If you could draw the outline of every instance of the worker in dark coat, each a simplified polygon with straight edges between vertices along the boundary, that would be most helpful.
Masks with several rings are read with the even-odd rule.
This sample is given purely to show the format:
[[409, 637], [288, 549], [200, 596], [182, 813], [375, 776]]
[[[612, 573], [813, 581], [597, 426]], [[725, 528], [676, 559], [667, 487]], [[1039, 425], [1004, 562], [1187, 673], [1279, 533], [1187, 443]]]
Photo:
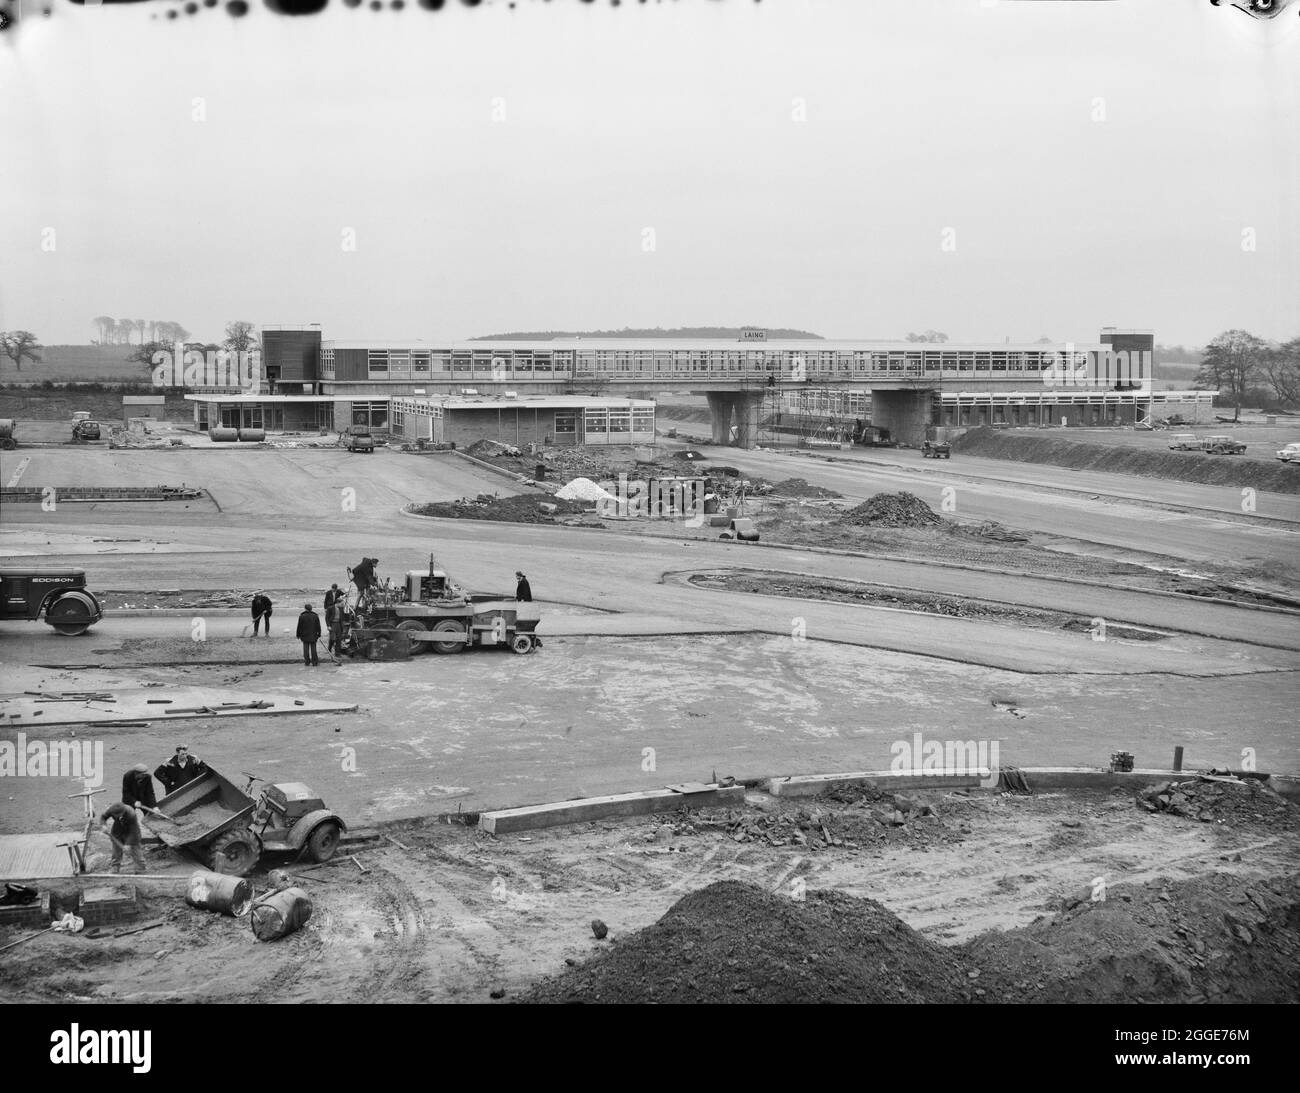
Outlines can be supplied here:
[[325, 594], [324, 602], [325, 618], [325, 624], [329, 633], [328, 652], [335, 652], [335, 623], [340, 612], [345, 595], [336, 582]]
[[311, 604], [306, 604], [304, 610], [299, 616], [296, 634], [298, 639], [302, 642], [304, 661], [305, 666], [318, 666], [319, 662], [318, 657], [317, 647], [322, 632], [320, 616], [316, 615]]
[[197, 778], [208, 769], [205, 763], [190, 755], [188, 745], [178, 745], [173, 757], [154, 771], [154, 776], [164, 787], [165, 795], [169, 795]]
[[122, 786], [122, 803], [132, 807], [138, 803], [153, 809], [157, 805], [152, 779], [145, 763], [138, 763], [124, 774]]
[[254, 629], [253, 636], [257, 636], [259, 624], [265, 623], [265, 636], [269, 637], [269, 630], [272, 613], [272, 602], [264, 593], [259, 591], [254, 596], [251, 603], [251, 610]]
[[352, 578], [359, 592], [363, 593], [372, 585], [378, 583], [375, 574], [375, 569], [379, 559], [366, 557], [352, 571]]
[[515, 599], [522, 602], [531, 602], [532, 598], [530, 585], [524, 573], [516, 571], [517, 584], [515, 596]]
[[147, 869], [141, 846], [142, 836], [138, 814], [133, 808], [121, 803], [114, 803], [107, 808], [99, 819], [101, 828], [107, 827], [112, 844], [111, 861], [111, 870], [114, 874], [120, 871], [124, 849], [129, 849], [133, 863], [139, 873], [145, 873]]

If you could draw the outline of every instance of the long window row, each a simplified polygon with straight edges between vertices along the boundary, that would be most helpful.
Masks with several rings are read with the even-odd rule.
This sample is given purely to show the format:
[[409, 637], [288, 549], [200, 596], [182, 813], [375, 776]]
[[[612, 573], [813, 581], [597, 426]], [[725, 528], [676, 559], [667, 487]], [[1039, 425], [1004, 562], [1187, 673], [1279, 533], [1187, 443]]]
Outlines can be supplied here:
[[[586, 374], [603, 374], [618, 378], [742, 374], [796, 380], [824, 376], [961, 377], [1038, 374], [1051, 369], [1087, 369], [1103, 380], [1138, 383], [1150, 377], [1149, 354], [1124, 354], [1109, 360], [1108, 355], [1077, 351], [1071, 356], [1053, 351], [973, 350], [796, 350], [767, 348], [762, 350], [737, 349], [665, 350], [644, 349], [468, 350], [374, 349], [367, 351], [369, 379], [419, 379], [446, 376], [477, 380], [551, 379]], [[322, 377], [334, 379], [333, 348], [325, 347], [322, 356]]]

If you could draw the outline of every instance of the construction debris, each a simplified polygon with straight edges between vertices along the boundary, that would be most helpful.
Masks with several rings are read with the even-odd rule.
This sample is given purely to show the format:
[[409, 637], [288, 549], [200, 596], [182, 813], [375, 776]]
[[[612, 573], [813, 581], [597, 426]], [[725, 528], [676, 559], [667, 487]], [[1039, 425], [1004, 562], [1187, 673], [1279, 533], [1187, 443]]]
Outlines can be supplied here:
[[880, 493], [846, 512], [842, 518], [845, 522], [859, 526], [867, 526], [897, 528], [922, 528], [941, 524], [944, 520], [923, 501], [910, 492], [903, 491], [896, 493]]
[[1137, 797], [1137, 806], [1148, 812], [1162, 812], [1206, 823], [1234, 825], [1300, 826], [1300, 811], [1268, 785], [1266, 781], [1254, 778], [1240, 778], [1230, 775], [1202, 774], [1186, 781], [1165, 781], [1144, 790]]
[[582, 503], [553, 498], [549, 495], [529, 494], [506, 497], [481, 494], [473, 499], [463, 498], [457, 501], [429, 503], [411, 506], [409, 510], [413, 514], [454, 519], [470, 519], [545, 524], [558, 522], [561, 517], [582, 515], [587, 509]]

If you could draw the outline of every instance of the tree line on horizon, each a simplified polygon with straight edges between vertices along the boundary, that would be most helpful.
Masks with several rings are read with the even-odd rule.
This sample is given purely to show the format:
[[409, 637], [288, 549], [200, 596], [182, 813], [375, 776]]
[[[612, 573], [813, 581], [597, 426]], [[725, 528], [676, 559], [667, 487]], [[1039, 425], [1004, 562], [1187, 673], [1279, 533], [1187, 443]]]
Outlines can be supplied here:
[[[128, 322], [143, 324], [131, 328], [154, 333], [154, 338], [133, 346], [126, 358], [128, 362], [142, 364], [146, 369], [153, 370], [155, 354], [165, 352], [176, 355], [191, 351], [206, 352], [226, 351], [239, 353], [261, 350], [254, 323], [239, 320], [226, 324], [224, 337], [221, 343], [186, 342], [190, 332], [178, 323], [170, 322], [145, 323], [132, 320], [108, 320], [117, 324]], [[24, 359], [36, 365], [43, 362], [41, 354], [46, 347], [40, 344], [38, 336], [27, 330], [0, 331], [0, 354], [14, 363], [17, 371], [21, 372]], [[111, 342], [92, 342], [92, 344], [130, 344]]]
[[172, 344], [183, 342], [190, 337], [190, 332], [177, 322], [157, 320], [119, 318], [103, 315], [91, 319], [100, 336], [90, 344], [102, 345], [131, 345], [131, 335], [138, 332], [140, 346], [150, 342], [166, 342]]

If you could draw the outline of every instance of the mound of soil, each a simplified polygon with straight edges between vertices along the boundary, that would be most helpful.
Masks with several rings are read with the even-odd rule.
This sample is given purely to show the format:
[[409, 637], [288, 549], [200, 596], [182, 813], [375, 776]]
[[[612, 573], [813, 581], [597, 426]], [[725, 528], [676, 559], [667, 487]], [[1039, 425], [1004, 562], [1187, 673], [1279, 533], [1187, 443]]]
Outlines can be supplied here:
[[923, 938], [877, 902], [832, 892], [809, 891], [802, 900], [733, 881], [716, 882], [679, 900], [659, 921], [613, 945], [608, 952], [532, 989], [520, 999], [525, 1002], [712, 1003], [876, 1002], [903, 1003], [964, 1001], [968, 976], [953, 952]]
[[941, 524], [944, 520], [923, 501], [910, 492], [903, 491], [896, 493], [879, 493], [843, 514], [844, 521], [853, 525], [896, 528], [924, 528]]
[[1179, 782], [1164, 782], [1150, 787], [1137, 796], [1138, 806], [1149, 812], [1163, 812], [1203, 822], [1233, 825], [1258, 825], [1280, 827], [1300, 827], [1300, 810], [1259, 779], [1244, 779], [1239, 781], [1197, 778]]
[[1153, 435], [1151, 448], [1111, 446], [1066, 440], [1054, 435], [1011, 434], [989, 428], [976, 428], [957, 438], [952, 447], [958, 452], [984, 457], [1169, 479], [1208, 484], [1242, 487], [1247, 486], [1262, 490], [1287, 493], [1300, 493], [1300, 472], [1294, 465], [1252, 459], [1242, 456], [1213, 455], [1169, 450], [1163, 437]]
[[499, 498], [482, 495], [473, 500], [465, 499], [448, 502], [438, 502], [412, 506], [410, 510], [414, 514], [458, 519], [471, 519], [531, 523], [555, 523], [560, 518], [579, 515], [585, 510], [582, 504], [537, 494], [528, 494]]
[[1090, 1003], [1250, 1002], [1277, 1003], [1300, 1001], [1300, 878], [1289, 876], [1256, 881], [1222, 873], [1175, 883], [1159, 880], [1134, 889], [1111, 888], [1101, 900], [1086, 892], [1062, 913], [1016, 930], [985, 934], [962, 947], [964, 957], [980, 966], [980, 983], [991, 1001], [1011, 1002]]
[[771, 488], [772, 493], [779, 496], [821, 499], [840, 499], [843, 495], [836, 491], [811, 484], [804, 479], [795, 477], [774, 484]]

